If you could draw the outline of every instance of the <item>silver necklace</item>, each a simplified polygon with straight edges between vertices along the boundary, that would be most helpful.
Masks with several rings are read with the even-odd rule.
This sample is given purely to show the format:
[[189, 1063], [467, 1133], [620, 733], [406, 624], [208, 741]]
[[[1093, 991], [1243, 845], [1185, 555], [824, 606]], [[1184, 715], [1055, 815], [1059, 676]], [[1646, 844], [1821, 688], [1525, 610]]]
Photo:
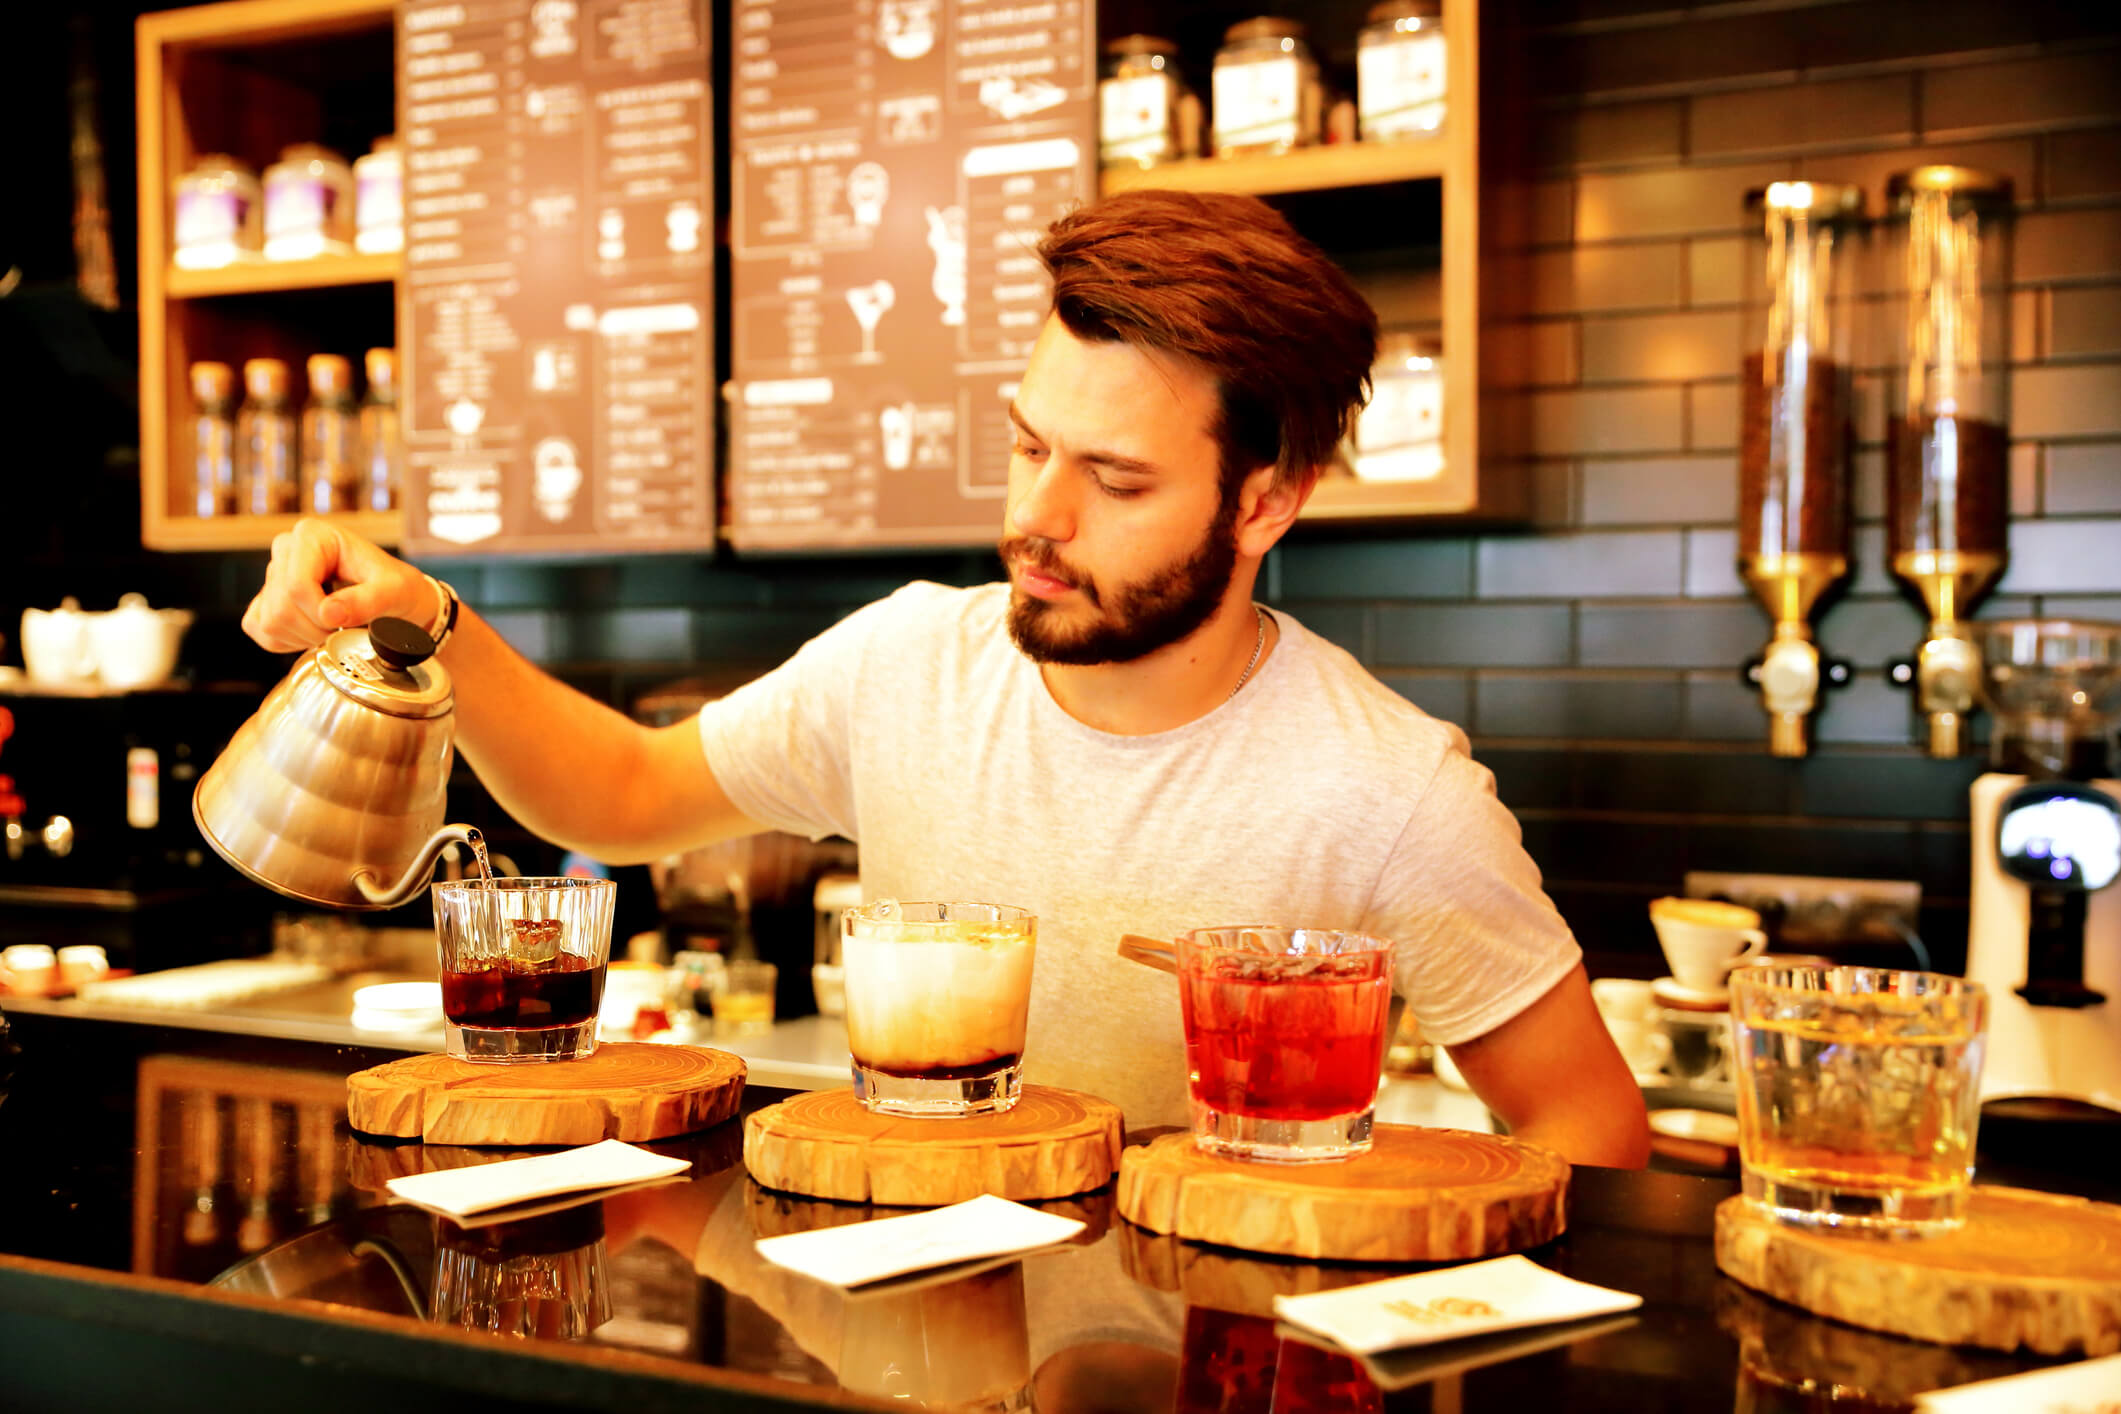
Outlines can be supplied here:
[[1225, 701], [1232, 700], [1247, 682], [1258, 664], [1264, 648], [1266, 625], [1267, 621], [1265, 611], [1255, 604], [1255, 613], [1257, 617], [1257, 635], [1253, 652], [1244, 670]]

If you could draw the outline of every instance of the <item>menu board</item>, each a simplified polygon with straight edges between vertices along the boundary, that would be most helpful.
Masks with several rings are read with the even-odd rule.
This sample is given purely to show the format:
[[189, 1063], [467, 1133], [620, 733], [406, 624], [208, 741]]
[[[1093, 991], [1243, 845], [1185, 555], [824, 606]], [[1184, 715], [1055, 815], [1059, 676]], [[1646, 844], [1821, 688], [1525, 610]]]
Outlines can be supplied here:
[[1034, 248], [1051, 220], [1096, 191], [1095, 16], [1089, 0], [733, 0], [731, 39], [732, 351], [727, 536], [738, 549], [981, 544], [999, 535], [1010, 445], [1009, 403], [1048, 309], [1049, 285]]
[[716, 538], [713, 432], [713, 97], [707, 0], [409, 0], [397, 9], [398, 127], [403, 156], [406, 241], [399, 321], [407, 453], [405, 545], [433, 553], [609, 550], [618, 545], [671, 550], [712, 546]]

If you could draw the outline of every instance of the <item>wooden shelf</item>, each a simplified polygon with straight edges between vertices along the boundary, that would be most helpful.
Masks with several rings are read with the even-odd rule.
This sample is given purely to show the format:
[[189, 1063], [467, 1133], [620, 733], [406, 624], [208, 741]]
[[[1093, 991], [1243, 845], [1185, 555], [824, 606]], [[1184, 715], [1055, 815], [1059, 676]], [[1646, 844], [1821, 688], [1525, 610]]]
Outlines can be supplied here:
[[[163, 518], [152, 547], [172, 551], [206, 551], [268, 548], [276, 535], [292, 528], [300, 516], [290, 515], [252, 515], [209, 518], [170, 516]], [[330, 515], [328, 520], [380, 545], [395, 545], [402, 538], [403, 520], [401, 513], [364, 511]]]
[[1406, 143], [1354, 143], [1295, 149], [1287, 153], [1189, 159], [1145, 168], [1109, 167], [1101, 173], [1101, 190], [1107, 194], [1144, 188], [1268, 195], [1442, 178], [1448, 154], [1444, 138]]
[[165, 274], [164, 291], [167, 298], [178, 299], [279, 292], [395, 282], [403, 267], [400, 252], [319, 257], [302, 261], [258, 262], [213, 269], [187, 269], [171, 266]]

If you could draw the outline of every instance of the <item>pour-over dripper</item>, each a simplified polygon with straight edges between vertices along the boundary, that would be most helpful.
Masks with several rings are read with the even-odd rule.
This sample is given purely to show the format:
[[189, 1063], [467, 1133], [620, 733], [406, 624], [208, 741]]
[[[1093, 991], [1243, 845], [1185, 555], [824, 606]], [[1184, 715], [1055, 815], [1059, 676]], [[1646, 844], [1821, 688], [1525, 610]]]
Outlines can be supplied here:
[[2040, 778], [2090, 780], [2110, 770], [2112, 734], [2121, 711], [2121, 624], [2065, 619], [1995, 621], [1980, 625], [1983, 697], [1994, 718], [1990, 764], [1998, 770]]

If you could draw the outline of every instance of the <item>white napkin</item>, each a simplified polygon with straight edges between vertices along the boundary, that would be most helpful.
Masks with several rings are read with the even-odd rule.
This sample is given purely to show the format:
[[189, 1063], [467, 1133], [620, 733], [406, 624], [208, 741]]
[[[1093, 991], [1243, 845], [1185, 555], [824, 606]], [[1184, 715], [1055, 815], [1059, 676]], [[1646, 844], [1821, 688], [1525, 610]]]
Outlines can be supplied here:
[[1290, 1325], [1315, 1333], [1354, 1353], [1367, 1354], [1487, 1333], [1631, 1310], [1641, 1305], [1642, 1297], [1565, 1278], [1519, 1255], [1301, 1296], [1276, 1296], [1275, 1314]]
[[629, 1186], [670, 1177], [691, 1167], [688, 1160], [667, 1158], [615, 1139], [551, 1154], [392, 1178], [386, 1185], [395, 1196], [415, 1206], [457, 1218], [559, 1194]]
[[2121, 1355], [2112, 1355], [1922, 1394], [1915, 1401], [1916, 1414], [2083, 1414], [2114, 1408], [2116, 1392], [2121, 1390]]
[[841, 1287], [851, 1287], [910, 1272], [1048, 1246], [1069, 1239], [1086, 1227], [1083, 1222], [1044, 1212], [989, 1194], [961, 1203], [924, 1212], [761, 1239], [755, 1243], [758, 1253], [774, 1264]]

